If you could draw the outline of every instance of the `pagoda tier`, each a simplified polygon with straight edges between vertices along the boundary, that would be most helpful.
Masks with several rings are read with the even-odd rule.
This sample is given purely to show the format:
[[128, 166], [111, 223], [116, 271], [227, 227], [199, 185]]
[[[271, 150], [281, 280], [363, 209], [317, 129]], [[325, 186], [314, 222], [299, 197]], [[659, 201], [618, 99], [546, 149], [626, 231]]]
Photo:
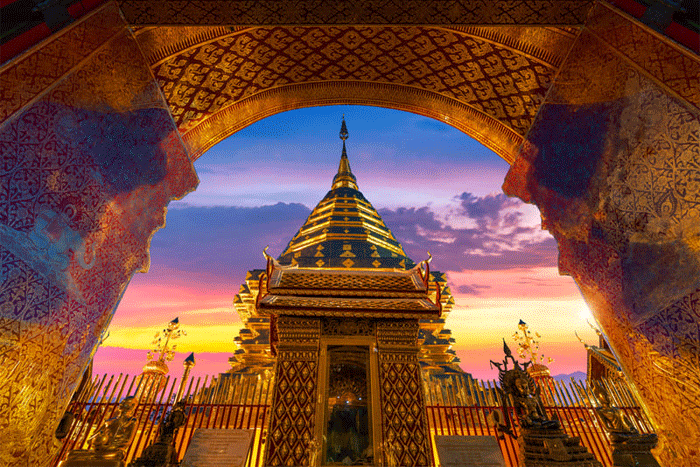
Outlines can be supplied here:
[[332, 316], [387, 318], [438, 318], [440, 314], [440, 306], [429, 299], [429, 283], [423, 280], [419, 267], [407, 271], [393, 270], [326, 270], [299, 268], [278, 267], [274, 268], [271, 274], [267, 294], [258, 301], [257, 307], [260, 314]]
[[[270, 325], [269, 317], [257, 312], [256, 305], [258, 298], [261, 275], [266, 274], [263, 269], [248, 271], [246, 281], [241, 287], [234, 300], [234, 307], [245, 326], [234, 339], [238, 347], [229, 361], [232, 367], [231, 371], [249, 373], [259, 373], [272, 367], [275, 360], [270, 351], [269, 329]], [[421, 344], [419, 358], [423, 369], [432, 373], [439, 373], [445, 368], [460, 371], [458, 366], [459, 360], [451, 348], [454, 343], [450, 330], [444, 328], [445, 322], [455, 303], [444, 274], [438, 271], [430, 271], [429, 276], [430, 291], [427, 295], [431, 303], [435, 303], [436, 295], [435, 291], [436, 283], [440, 288], [440, 307], [442, 311], [440, 317], [423, 316], [419, 321], [420, 327], [418, 339]], [[358, 293], [349, 287], [345, 290], [336, 283], [336, 293]], [[285, 276], [285, 281], [278, 284], [286, 286], [283, 290], [293, 290], [286, 281], [291, 280], [291, 276]], [[295, 289], [311, 293], [314, 289], [310, 287]], [[369, 274], [354, 275], [356, 279], [370, 276]], [[310, 277], [297, 275], [294, 280], [302, 278], [307, 281]], [[267, 291], [266, 284], [263, 280], [263, 296]], [[391, 293], [388, 289], [383, 296], [387, 298]], [[307, 274], [318, 272], [309, 270]], [[375, 292], [371, 286], [367, 290]], [[346, 278], [353, 276], [347, 274]], [[302, 275], [305, 271], [299, 271]]]
[[376, 210], [359, 190], [348, 160], [345, 144], [346, 134], [338, 172], [334, 178], [331, 189], [313, 210], [304, 224], [294, 236], [278, 259], [279, 264], [284, 265], [327, 269], [332, 268], [399, 269], [405, 270], [413, 268], [415, 264], [406, 254], [401, 246]]

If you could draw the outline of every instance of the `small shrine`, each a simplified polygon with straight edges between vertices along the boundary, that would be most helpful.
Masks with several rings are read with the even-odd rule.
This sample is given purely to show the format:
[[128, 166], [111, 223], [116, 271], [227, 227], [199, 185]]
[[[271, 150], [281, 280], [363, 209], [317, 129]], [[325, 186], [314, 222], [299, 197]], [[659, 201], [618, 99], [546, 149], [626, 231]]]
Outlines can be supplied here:
[[604, 379], [611, 380], [617, 380], [626, 385], [622, 370], [607, 341], [601, 331], [597, 328], [589, 323], [589, 326], [594, 330], [598, 337], [598, 345], [590, 345], [585, 342], [576, 334], [577, 337], [587, 351], [587, 381], [591, 384], [596, 381], [600, 381]]
[[[429, 259], [416, 264], [408, 257], [376, 211], [361, 193], [350, 167], [346, 149], [347, 127], [343, 119], [340, 134], [343, 145], [338, 173], [334, 177], [331, 188], [277, 260], [266, 254], [267, 269], [256, 274], [258, 292], [245, 320], [249, 330], [240, 334], [260, 339], [239, 355], [239, 371], [246, 371], [243, 365], [255, 365], [258, 373], [276, 358], [271, 418], [266, 444], [264, 465], [387, 465], [420, 466], [430, 464], [430, 443], [423, 390], [423, 368], [433, 367], [433, 371], [456, 360], [449, 350], [449, 331], [441, 336], [442, 293], [445, 285], [431, 279]], [[438, 349], [420, 345], [430, 340]], [[421, 364], [420, 356], [426, 360], [435, 355], [435, 360]], [[244, 302], [246, 295], [239, 293], [238, 300]]]
[[[540, 395], [541, 387], [537, 384], [528, 370], [532, 362], [526, 361], [522, 366], [512, 353], [504, 340], [503, 345], [505, 356], [502, 362], [490, 362], [499, 369], [500, 392], [503, 403], [502, 418], [497, 422], [502, 433], [515, 437], [514, 424], [520, 425], [520, 444], [524, 461], [524, 467], [602, 467], [602, 465], [588, 449], [581, 444], [581, 439], [566, 433], [558, 419], [550, 417], [546, 412]], [[515, 416], [514, 419], [505, 405], [506, 400], [512, 400]]]

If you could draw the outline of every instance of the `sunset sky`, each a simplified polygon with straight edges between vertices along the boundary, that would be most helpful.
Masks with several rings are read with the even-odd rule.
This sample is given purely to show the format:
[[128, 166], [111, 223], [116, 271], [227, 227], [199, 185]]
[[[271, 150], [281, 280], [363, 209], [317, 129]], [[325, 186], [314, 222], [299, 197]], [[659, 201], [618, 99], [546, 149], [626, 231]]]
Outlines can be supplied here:
[[227, 359], [235, 349], [233, 339], [242, 325], [231, 304], [249, 269], [264, 268], [263, 247], [270, 245], [269, 253], [277, 257], [314, 207], [328, 191], [338, 166], [342, 144], [338, 137], [341, 115], [345, 114], [350, 135], [347, 147], [352, 170], [365, 197], [372, 203], [411, 258], [418, 262], [433, 253], [432, 269], [446, 272], [456, 304], [446, 323], [456, 340], [455, 349], [464, 369], [478, 378], [494, 378], [497, 372], [489, 369], [489, 360], [502, 360], [502, 338], [510, 340], [520, 318], [542, 335], [540, 350], [555, 360], [550, 366], [553, 375], [585, 371], [586, 355], [574, 332], [593, 345], [598, 339], [585, 321], [593, 321], [573, 279], [558, 275], [556, 241], [541, 228], [538, 209], [502, 194], [501, 186], [509, 165], [481, 144], [446, 124], [405, 112], [361, 106], [334, 106], [303, 109], [279, 114], [245, 128], [205, 153], [195, 164], [201, 183], [196, 191], [168, 206], [167, 226], [154, 234], [151, 244], [151, 265], [148, 273], [134, 275], [109, 327], [109, 335], [95, 356], [94, 373], [140, 373], [154, 334], [176, 316], [188, 335], [178, 340], [178, 353], [170, 366], [172, 375], [180, 377], [185, 354], [195, 352], [197, 363], [192, 374], [217, 374], [229, 370]]

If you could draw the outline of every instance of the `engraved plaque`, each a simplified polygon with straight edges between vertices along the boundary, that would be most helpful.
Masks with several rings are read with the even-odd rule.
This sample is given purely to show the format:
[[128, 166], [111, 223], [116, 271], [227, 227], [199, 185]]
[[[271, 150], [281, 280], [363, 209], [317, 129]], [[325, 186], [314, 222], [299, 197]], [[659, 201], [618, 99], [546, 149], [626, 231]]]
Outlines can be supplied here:
[[252, 443], [254, 430], [228, 429], [209, 429], [197, 428], [182, 461], [181, 467], [244, 467]]
[[494, 436], [436, 436], [435, 440], [441, 467], [505, 467], [505, 462], [497, 440]]

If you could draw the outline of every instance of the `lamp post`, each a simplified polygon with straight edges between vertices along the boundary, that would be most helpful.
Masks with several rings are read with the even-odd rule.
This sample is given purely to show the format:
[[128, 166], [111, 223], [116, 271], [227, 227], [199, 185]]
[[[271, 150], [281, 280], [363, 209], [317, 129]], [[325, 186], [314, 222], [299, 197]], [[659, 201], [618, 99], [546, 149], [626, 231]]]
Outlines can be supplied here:
[[184, 370], [176, 398], [176, 401], [179, 401], [181, 399], [185, 384], [191, 370], [195, 366], [196, 362], [194, 357], [194, 353], [192, 353], [183, 361]]

